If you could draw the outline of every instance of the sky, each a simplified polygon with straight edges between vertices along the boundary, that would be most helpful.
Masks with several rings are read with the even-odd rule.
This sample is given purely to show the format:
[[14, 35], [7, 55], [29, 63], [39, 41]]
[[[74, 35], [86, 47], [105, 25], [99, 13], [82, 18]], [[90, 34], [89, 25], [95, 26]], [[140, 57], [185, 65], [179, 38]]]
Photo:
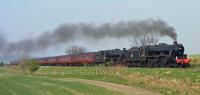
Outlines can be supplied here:
[[[95, 23], [99, 24], [107, 22], [127, 21], [132, 20], [141, 20], [151, 18], [158, 18], [163, 20], [175, 28], [178, 35], [178, 42], [182, 43], [185, 47], [186, 53], [191, 54], [200, 54], [200, 44], [199, 40], [200, 34], [200, 0], [137, 0], [0, 0], [0, 32], [4, 34], [10, 41], [17, 41], [21, 39], [26, 39], [32, 37], [36, 37], [43, 32], [48, 31], [54, 30], [58, 26], [65, 23], [77, 23], [81, 22], [90, 23]], [[88, 50], [93, 51], [105, 49], [120, 48], [130, 48], [130, 44], [129, 39], [110, 39], [106, 40], [95, 43], [91, 43], [80, 41], [65, 45], [61, 45], [53, 47], [44, 51], [33, 53], [37, 56], [41, 56], [57, 55], [64, 54], [65, 48], [69, 45], [77, 44], [86, 47]], [[160, 42], [172, 43], [174, 41], [166, 37], [162, 38]]]

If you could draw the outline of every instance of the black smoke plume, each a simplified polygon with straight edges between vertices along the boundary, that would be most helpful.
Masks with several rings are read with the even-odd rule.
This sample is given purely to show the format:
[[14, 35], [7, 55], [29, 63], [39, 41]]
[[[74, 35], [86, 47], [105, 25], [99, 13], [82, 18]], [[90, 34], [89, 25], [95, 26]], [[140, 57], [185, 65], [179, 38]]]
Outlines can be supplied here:
[[150, 19], [152, 18], [144, 20], [136, 21], [122, 21], [115, 23], [114, 22], [106, 23], [98, 25], [89, 23], [83, 23], [71, 24], [69, 23], [58, 26], [57, 28], [52, 31], [44, 32], [40, 35], [38, 37], [26, 39], [23, 39], [19, 41], [13, 42], [9, 42], [2, 34], [0, 37], [0, 55], [18, 54], [25, 53], [29, 53], [36, 52], [47, 49], [47, 48], [61, 44], [70, 42], [79, 39], [77, 38], [81, 36], [86, 39], [95, 41], [103, 39], [107, 37], [110, 38], [122, 38], [133, 37], [137, 37], [149, 34], [157, 34], [161, 37], [163, 36], [167, 36], [171, 38], [176, 41], [177, 35], [174, 28], [170, 26], [164, 21], [160, 19]]

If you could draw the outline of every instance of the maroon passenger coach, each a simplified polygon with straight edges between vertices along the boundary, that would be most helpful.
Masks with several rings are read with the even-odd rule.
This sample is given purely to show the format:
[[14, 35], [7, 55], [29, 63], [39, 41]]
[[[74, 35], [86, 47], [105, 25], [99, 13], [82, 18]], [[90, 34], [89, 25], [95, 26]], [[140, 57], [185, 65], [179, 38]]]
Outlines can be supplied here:
[[50, 57], [39, 58], [37, 59], [39, 63], [43, 66], [73, 66], [73, 65], [75, 66], [87, 64], [91, 64], [94, 63], [94, 59], [95, 53], [91, 52], [89, 53], [85, 53], [70, 55], [65, 55]]

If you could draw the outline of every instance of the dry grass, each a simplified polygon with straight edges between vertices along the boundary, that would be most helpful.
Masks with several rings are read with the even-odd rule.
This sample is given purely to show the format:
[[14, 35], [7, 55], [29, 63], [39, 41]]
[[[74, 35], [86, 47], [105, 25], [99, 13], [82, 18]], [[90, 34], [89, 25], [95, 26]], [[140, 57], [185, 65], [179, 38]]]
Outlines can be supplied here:
[[190, 60], [191, 58], [191, 63], [196, 64], [200, 64], [200, 56], [191, 56]]
[[199, 95], [200, 91], [199, 92], [200, 87], [200, 84], [190, 83], [192, 82], [187, 83], [181, 80], [178, 80], [174, 78], [172, 79], [163, 78], [158, 76], [144, 75], [140, 73], [136, 72], [133, 73], [125, 76], [124, 79], [128, 80], [130, 85], [131, 85], [135, 83], [137, 84], [140, 83], [146, 87], [144, 88], [152, 89], [156, 89], [158, 90], [163, 88], [167, 89], [171, 89], [169, 91], [165, 92], [165, 94], [174, 95], [172, 94], [178, 93], [184, 95]]

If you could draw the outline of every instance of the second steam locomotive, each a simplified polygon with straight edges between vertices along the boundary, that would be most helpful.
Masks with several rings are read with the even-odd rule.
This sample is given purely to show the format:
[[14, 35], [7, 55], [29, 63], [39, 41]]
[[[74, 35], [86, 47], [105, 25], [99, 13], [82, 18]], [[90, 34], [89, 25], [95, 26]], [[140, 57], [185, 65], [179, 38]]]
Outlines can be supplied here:
[[118, 65], [118, 64], [131, 67], [185, 67], [189, 66], [189, 62], [190, 60], [188, 59], [186, 54], [184, 54], [184, 46], [181, 44], [176, 43], [178, 42], [173, 42], [175, 43], [170, 45], [163, 43], [161, 43], [157, 45], [150, 45], [139, 47], [133, 47], [129, 49], [125, 49], [125, 48], [122, 50], [118, 49], [110, 50], [105, 50], [96, 52], [80, 53], [82, 54], [67, 55], [48, 57], [40, 58], [36, 58], [37, 61], [43, 66], [80, 66], [86, 64], [91, 65], [100, 64], [104, 64], [108, 62], [110, 62], [114, 65]]

